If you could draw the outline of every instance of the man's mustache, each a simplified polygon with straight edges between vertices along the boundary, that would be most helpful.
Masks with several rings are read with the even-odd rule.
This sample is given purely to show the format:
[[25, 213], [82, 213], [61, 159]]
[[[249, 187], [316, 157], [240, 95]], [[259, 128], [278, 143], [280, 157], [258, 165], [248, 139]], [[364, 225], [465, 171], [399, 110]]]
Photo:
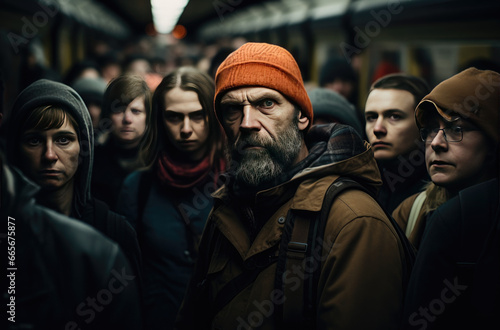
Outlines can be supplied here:
[[233, 147], [233, 151], [242, 151], [246, 148], [251, 147], [259, 147], [266, 148], [268, 147], [270, 143], [264, 139], [257, 137], [259, 136], [251, 135], [245, 135], [247, 136], [242, 136], [235, 142]]

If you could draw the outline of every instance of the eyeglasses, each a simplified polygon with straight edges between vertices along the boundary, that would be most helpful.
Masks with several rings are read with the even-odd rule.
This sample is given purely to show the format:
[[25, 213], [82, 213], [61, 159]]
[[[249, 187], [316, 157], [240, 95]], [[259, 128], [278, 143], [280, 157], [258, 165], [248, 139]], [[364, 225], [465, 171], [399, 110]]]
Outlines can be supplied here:
[[425, 142], [432, 142], [439, 132], [439, 131], [443, 131], [445, 140], [448, 142], [458, 142], [462, 141], [463, 137], [463, 132], [466, 131], [478, 130], [474, 128], [465, 128], [457, 126], [452, 127], [442, 128], [420, 128], [420, 134], [421, 140]]

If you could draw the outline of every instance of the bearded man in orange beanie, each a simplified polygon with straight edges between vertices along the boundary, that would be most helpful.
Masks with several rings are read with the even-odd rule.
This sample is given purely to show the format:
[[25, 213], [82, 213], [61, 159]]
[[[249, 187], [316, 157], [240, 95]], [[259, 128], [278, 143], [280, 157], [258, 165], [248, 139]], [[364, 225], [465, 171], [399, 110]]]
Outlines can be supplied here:
[[[247, 43], [229, 55], [219, 67], [216, 76], [215, 112], [228, 137], [231, 166], [226, 176], [225, 185], [214, 194], [214, 207], [208, 219], [200, 245], [200, 253], [194, 274], [177, 319], [177, 329], [277, 329], [286, 328], [385, 329], [396, 329], [402, 309], [405, 258], [402, 242], [394, 226], [370, 194], [381, 185], [380, 175], [371, 149], [350, 126], [335, 124], [311, 127], [313, 112], [297, 63], [288, 51], [278, 46], [264, 43]], [[335, 181], [341, 176], [348, 176], [365, 187], [365, 192], [358, 189], [342, 190], [333, 201], [324, 202], [328, 188], [343, 185], [346, 181]]]

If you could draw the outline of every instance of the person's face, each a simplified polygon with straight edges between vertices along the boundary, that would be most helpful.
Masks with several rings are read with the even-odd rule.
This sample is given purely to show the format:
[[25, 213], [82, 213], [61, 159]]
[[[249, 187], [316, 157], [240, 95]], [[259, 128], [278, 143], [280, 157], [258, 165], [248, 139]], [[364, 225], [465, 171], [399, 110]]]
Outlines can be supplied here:
[[439, 131], [431, 142], [425, 142], [425, 159], [428, 172], [431, 179], [435, 184], [453, 190], [463, 189], [471, 185], [481, 182], [482, 178], [489, 173], [488, 168], [488, 162], [487, 158], [490, 151], [490, 145], [487, 138], [484, 133], [466, 121], [461, 119], [452, 123], [446, 122], [436, 115], [434, 119], [425, 124], [424, 127], [431, 128], [440, 128], [460, 126], [463, 130], [463, 137], [461, 142], [449, 142], [445, 139], [443, 131]]
[[127, 106], [125, 110], [121, 109], [115, 112], [112, 112], [110, 118], [112, 122], [112, 133], [119, 143], [131, 147], [137, 146], [145, 131], [146, 125], [146, 113], [144, 96], [139, 96], [130, 102]]
[[207, 120], [207, 115], [200, 102], [197, 93], [193, 91], [186, 91], [176, 87], [165, 94], [165, 102], [166, 108], [163, 113], [164, 122], [168, 138], [174, 147], [193, 160], [199, 160], [205, 155], [207, 148], [207, 143], [209, 132], [209, 126]]
[[344, 98], [349, 99], [351, 96], [354, 90], [354, 84], [353, 82], [340, 79], [335, 79], [334, 81], [326, 84], [325, 87], [334, 91], [343, 96]]
[[102, 110], [101, 106], [99, 104], [92, 102], [90, 102], [87, 106], [87, 108], [90, 114], [92, 122], [92, 124], [94, 128], [98, 128], [99, 127], [99, 123]]
[[119, 76], [121, 72], [121, 67], [117, 64], [109, 64], [102, 69], [102, 78], [108, 83], [113, 79]]
[[152, 71], [151, 67], [148, 61], [142, 59], [138, 59], [129, 64], [128, 68], [127, 69], [127, 73], [140, 75], [143, 76]]
[[365, 127], [367, 137], [373, 149], [376, 160], [389, 160], [397, 158], [400, 155], [405, 155], [418, 148], [420, 144], [418, 128], [415, 121], [414, 114], [414, 97], [410, 92], [402, 90], [392, 89], [374, 89], [370, 93], [367, 99], [365, 109], [366, 126]]
[[100, 72], [93, 68], [87, 68], [81, 72], [79, 76], [79, 78], [90, 78], [95, 79], [100, 78]]
[[301, 160], [307, 155], [307, 148], [304, 152], [302, 135], [299, 133], [306, 128], [309, 122], [308, 118], [302, 117], [300, 112], [279, 92], [268, 88], [256, 87], [247, 87], [233, 90], [228, 92], [221, 98], [220, 111], [223, 125], [229, 140], [229, 147], [232, 159], [237, 165], [235, 172], [236, 179], [253, 186], [257, 186], [270, 181], [284, 173]]
[[60, 128], [46, 130], [32, 129], [26, 131], [21, 135], [20, 148], [20, 167], [24, 173], [44, 190], [52, 190], [60, 188], [73, 181], [74, 176], [78, 168], [80, 147], [77, 134], [74, 128], [67, 119]]

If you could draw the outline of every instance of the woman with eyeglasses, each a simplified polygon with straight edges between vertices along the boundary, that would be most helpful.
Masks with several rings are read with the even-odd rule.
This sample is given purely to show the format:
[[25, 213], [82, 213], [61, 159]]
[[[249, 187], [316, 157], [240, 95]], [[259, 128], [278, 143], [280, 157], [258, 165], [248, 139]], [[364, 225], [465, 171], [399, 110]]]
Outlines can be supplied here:
[[[415, 228], [410, 236], [418, 246], [417, 256], [406, 291], [403, 316], [401, 329], [499, 329], [500, 299], [500, 193], [499, 175], [500, 107], [500, 74], [493, 71], [470, 68], [441, 83], [417, 105], [416, 116], [422, 138], [426, 145], [426, 164], [432, 182], [425, 192], [423, 206]], [[413, 233], [417, 230], [424, 233], [421, 240]], [[403, 205], [399, 211], [410, 209]]]
[[480, 70], [470, 68], [438, 84], [417, 106], [415, 115], [421, 138], [425, 144], [425, 162], [431, 181], [423, 192], [409, 197], [394, 210], [393, 216], [406, 233], [412, 243], [418, 249], [426, 224], [426, 219], [440, 206], [466, 188], [488, 180], [497, 176], [499, 131], [498, 114], [500, 110], [498, 101], [500, 96], [496, 92], [500, 83], [497, 72]]

